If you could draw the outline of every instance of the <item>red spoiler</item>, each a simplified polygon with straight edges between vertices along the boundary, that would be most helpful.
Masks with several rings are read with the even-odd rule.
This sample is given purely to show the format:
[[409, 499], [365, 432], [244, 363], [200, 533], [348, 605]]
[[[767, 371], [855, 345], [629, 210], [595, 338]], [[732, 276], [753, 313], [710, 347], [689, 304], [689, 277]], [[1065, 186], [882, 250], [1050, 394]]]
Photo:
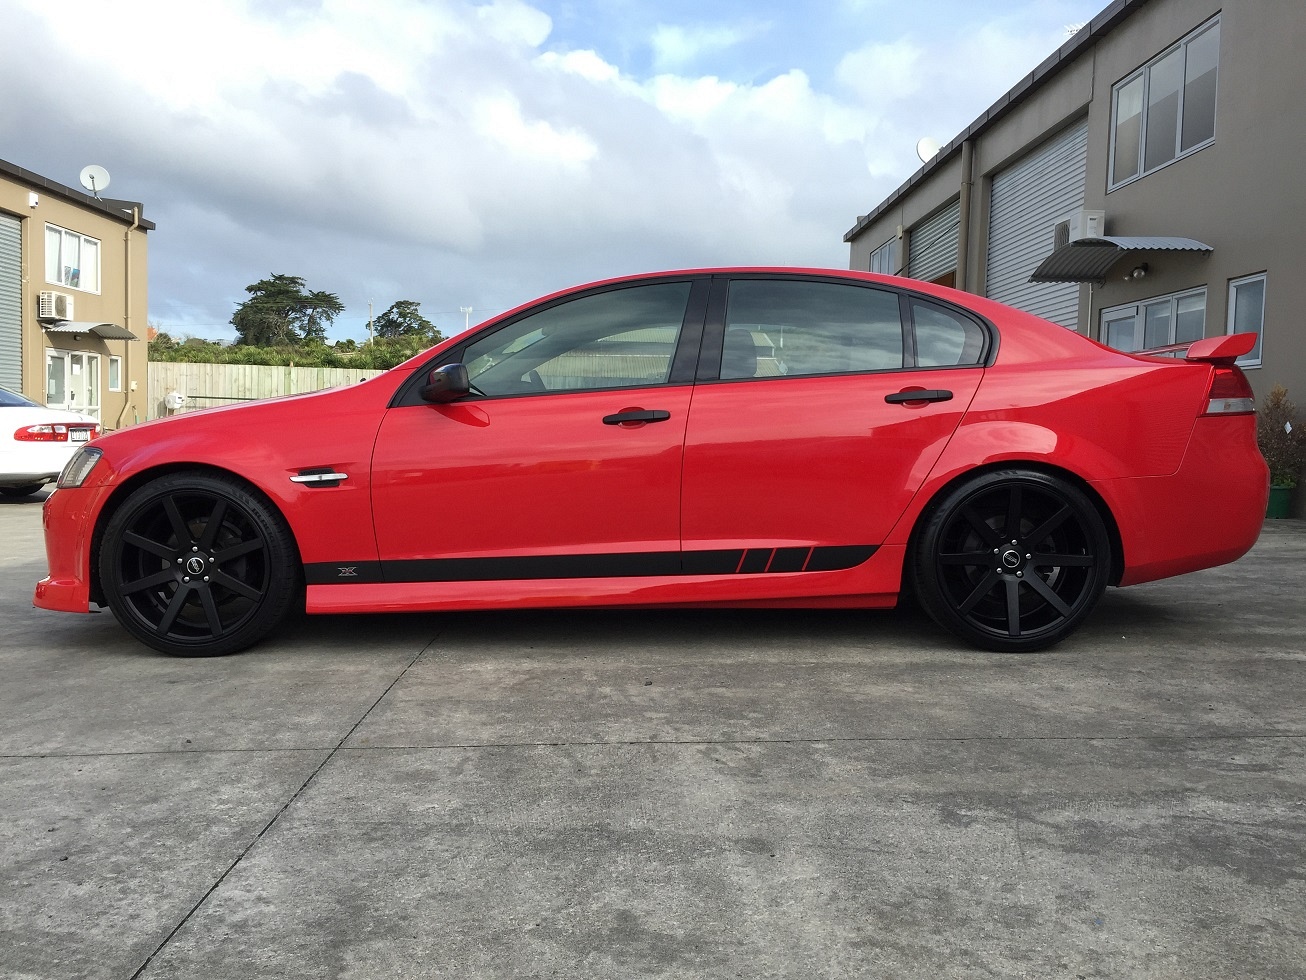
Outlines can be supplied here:
[[1207, 338], [1187, 344], [1168, 345], [1137, 352], [1146, 355], [1159, 355], [1183, 352], [1186, 360], [1219, 363], [1231, 363], [1239, 357], [1251, 352], [1255, 346], [1258, 334], [1250, 332]]

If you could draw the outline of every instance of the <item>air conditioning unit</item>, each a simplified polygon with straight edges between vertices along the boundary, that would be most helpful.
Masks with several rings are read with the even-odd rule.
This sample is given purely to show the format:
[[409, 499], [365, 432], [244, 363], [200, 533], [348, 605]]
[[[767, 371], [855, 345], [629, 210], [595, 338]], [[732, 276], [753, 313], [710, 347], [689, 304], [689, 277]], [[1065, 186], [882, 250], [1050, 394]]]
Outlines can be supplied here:
[[1101, 238], [1105, 232], [1105, 212], [1101, 210], [1085, 210], [1076, 211], [1067, 219], [1054, 223], [1054, 249], [1062, 247], [1070, 242], [1085, 238]]
[[74, 313], [74, 297], [66, 293], [55, 291], [43, 291], [39, 293], [38, 320], [44, 322], [73, 319]]

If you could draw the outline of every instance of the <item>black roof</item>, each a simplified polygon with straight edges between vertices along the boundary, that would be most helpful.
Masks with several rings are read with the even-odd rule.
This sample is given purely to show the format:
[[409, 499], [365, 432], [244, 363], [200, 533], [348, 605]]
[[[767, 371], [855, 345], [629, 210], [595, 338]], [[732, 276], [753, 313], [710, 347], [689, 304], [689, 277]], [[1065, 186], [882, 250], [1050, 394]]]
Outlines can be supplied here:
[[[87, 208], [101, 212], [120, 221], [131, 222], [133, 208], [137, 209], [138, 216], [143, 210], [143, 205], [138, 202], [106, 198], [99, 199], [82, 191], [61, 184], [0, 159], [0, 173], [32, 186], [67, 199]], [[145, 230], [155, 230], [155, 223], [141, 217], [138, 225]]]

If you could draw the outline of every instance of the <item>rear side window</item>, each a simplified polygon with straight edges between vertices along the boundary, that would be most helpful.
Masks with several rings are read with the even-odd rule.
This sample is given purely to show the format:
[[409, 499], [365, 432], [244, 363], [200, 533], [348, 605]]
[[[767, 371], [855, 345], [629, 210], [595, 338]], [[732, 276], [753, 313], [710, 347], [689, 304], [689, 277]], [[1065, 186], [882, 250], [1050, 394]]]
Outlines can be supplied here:
[[897, 293], [857, 285], [789, 280], [740, 280], [730, 284], [720, 376], [722, 380], [769, 377], [823, 375], [901, 369], [904, 365], [903, 333]]
[[978, 364], [983, 355], [985, 335], [979, 325], [961, 314], [943, 307], [914, 299], [911, 303], [916, 352], [916, 367], [968, 366]]

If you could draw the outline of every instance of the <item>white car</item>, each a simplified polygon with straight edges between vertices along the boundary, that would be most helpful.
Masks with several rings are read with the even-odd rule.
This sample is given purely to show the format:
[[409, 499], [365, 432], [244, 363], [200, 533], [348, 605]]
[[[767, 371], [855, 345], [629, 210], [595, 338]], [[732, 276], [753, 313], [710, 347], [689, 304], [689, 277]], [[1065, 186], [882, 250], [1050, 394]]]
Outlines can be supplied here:
[[0, 385], [0, 494], [11, 497], [27, 496], [36, 493], [47, 483], [55, 480], [75, 451], [100, 433], [98, 420], [80, 413], [49, 408]]

